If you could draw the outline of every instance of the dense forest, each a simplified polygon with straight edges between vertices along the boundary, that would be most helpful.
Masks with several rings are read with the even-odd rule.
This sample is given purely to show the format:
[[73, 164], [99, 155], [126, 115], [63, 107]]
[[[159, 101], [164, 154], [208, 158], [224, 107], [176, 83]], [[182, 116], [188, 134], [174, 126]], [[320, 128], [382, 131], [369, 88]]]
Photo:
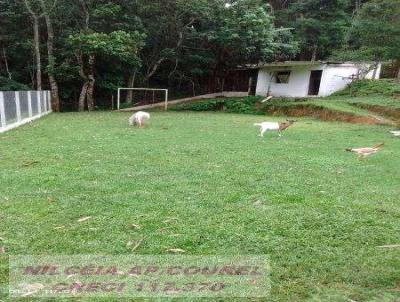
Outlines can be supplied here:
[[97, 107], [109, 107], [118, 87], [154, 87], [169, 88], [175, 96], [217, 91], [229, 71], [243, 65], [285, 60], [331, 60], [384, 61], [391, 64], [393, 77], [400, 76], [400, 0], [164, 0], [0, 0], [0, 90], [33, 89], [51, 89], [54, 110], [93, 110]]

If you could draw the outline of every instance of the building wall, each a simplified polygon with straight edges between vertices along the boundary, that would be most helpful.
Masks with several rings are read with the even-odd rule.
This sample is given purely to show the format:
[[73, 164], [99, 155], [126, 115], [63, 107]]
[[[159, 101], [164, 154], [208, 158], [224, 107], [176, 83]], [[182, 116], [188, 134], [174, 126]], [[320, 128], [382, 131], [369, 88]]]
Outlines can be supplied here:
[[[322, 64], [324, 65], [304, 66], [282, 67], [272, 67], [260, 68], [259, 73], [257, 87], [257, 95], [267, 96], [268, 90], [270, 95], [280, 97], [308, 97], [309, 86], [311, 71], [314, 70], [323, 70], [319, 95], [320, 97], [328, 96], [335, 92], [342, 90], [352, 81], [352, 76], [359, 74], [359, 66], [352, 64]], [[275, 71], [291, 71], [289, 82], [286, 84], [281, 84], [275, 83], [272, 76]], [[365, 78], [372, 79], [375, 75], [375, 79], [379, 79], [381, 66], [379, 66], [376, 72], [372, 71]]]
[[323, 71], [320, 89], [319, 96], [328, 96], [334, 93], [343, 89], [352, 82], [352, 75], [358, 75], [358, 68], [353, 66], [337, 66], [333, 65], [331, 66], [327, 66]]
[[[260, 69], [259, 72], [257, 87], [257, 95], [266, 96], [269, 89], [269, 94], [273, 96], [292, 97], [304, 97], [308, 95], [309, 82], [311, 71], [310, 66], [298, 66], [300, 67], [274, 68], [276, 67], [271, 68], [269, 67]], [[276, 71], [291, 71], [288, 84], [281, 84], [275, 83], [272, 75]], [[314, 70], [318, 70], [318, 65], [317, 68], [313, 68]]]

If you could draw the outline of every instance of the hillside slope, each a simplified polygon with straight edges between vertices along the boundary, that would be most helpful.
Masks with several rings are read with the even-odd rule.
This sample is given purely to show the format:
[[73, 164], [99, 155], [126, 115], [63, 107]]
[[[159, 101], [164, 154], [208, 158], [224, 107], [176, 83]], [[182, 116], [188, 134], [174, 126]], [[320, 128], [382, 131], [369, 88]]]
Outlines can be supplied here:
[[359, 81], [350, 86], [345, 90], [330, 97], [324, 98], [297, 99], [281, 98], [275, 98], [267, 102], [262, 103], [263, 97], [229, 98], [219, 98], [205, 101], [199, 100], [174, 106], [170, 109], [178, 111], [186, 110], [193, 111], [223, 111], [233, 113], [260, 114], [265, 114], [295, 116], [310, 116], [318, 119], [334, 121], [341, 121], [355, 123], [396, 125], [400, 120], [400, 83], [389, 80], [381, 80], [379, 81]]

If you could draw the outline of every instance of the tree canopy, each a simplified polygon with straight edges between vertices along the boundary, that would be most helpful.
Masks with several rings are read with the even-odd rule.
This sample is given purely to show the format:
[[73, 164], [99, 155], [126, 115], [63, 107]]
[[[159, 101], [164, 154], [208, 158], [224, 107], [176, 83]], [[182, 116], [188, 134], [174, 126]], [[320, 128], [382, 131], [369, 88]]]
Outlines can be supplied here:
[[347, 49], [352, 51], [352, 57], [368, 60], [378, 61], [395, 59], [400, 61], [400, 2], [396, 2], [389, 0], [374, 0], [366, 4], [360, 9], [355, 18], [352, 26], [349, 32]]
[[111, 96], [119, 86], [135, 87], [142, 86], [170, 88], [172, 93], [189, 94], [200, 92], [213, 92], [221, 89], [229, 72], [243, 65], [285, 60], [322, 60], [334, 56], [341, 59], [374, 60], [399, 60], [400, 28], [400, 5], [399, 0], [183, 0], [0, 0], [0, 79], [1, 89], [12, 87], [23, 87], [51, 89], [54, 103], [63, 110], [94, 110], [96, 106], [110, 106]]

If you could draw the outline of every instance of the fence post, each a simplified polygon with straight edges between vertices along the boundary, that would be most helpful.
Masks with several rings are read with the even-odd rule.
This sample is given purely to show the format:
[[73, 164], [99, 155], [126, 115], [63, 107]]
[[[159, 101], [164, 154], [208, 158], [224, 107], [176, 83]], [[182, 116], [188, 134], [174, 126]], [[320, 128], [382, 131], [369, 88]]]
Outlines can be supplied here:
[[48, 111], [52, 111], [51, 100], [51, 92], [49, 91], [47, 91], [48, 101]]
[[4, 97], [4, 93], [2, 92], [0, 92], [0, 115], [1, 123], [0, 125], [2, 128], [6, 126], [6, 118], [5, 114]]
[[168, 109], [168, 90], [165, 90], [166, 94], [165, 95], [165, 111], [169, 110]]
[[44, 112], [47, 113], [47, 91], [44, 91], [42, 92], [43, 96]]
[[121, 92], [120, 94], [121, 90], [122, 89], [118, 88], [117, 101], [117, 110], [120, 110], [120, 100]]
[[40, 91], [37, 91], [37, 95], [38, 111], [38, 115], [41, 115], [42, 114], [41, 105], [41, 95]]
[[29, 118], [31, 118], [33, 115], [32, 104], [31, 91], [27, 91], [27, 95], [28, 105]]
[[16, 111], [17, 121], [18, 123], [21, 122], [22, 119], [21, 114], [20, 97], [20, 92], [16, 91], [15, 94], [15, 99]]

